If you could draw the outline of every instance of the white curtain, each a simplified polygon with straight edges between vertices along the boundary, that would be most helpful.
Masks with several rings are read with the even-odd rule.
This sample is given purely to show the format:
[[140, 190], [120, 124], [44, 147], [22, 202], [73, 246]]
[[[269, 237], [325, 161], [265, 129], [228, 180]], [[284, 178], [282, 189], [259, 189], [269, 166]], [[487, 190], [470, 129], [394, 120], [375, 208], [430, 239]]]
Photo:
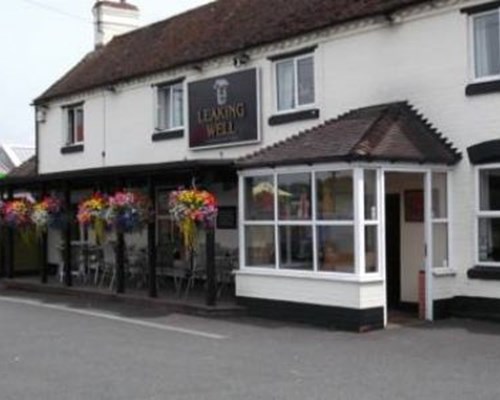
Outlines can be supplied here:
[[287, 61], [278, 63], [276, 71], [277, 75], [278, 95], [278, 111], [287, 110], [295, 108], [295, 95], [294, 62], [294, 60]]
[[500, 74], [500, 43], [499, 20], [499, 16], [497, 10], [495, 12], [476, 17], [474, 19], [474, 47], [475, 69], [475, 74], [477, 78]]
[[183, 127], [183, 88], [181, 83], [172, 87], [172, 104], [173, 108], [172, 113], [172, 128], [177, 127]]
[[314, 85], [314, 61], [313, 57], [308, 57], [299, 60], [298, 63], [298, 99], [299, 105], [303, 105], [310, 104], [314, 103], [315, 98]]

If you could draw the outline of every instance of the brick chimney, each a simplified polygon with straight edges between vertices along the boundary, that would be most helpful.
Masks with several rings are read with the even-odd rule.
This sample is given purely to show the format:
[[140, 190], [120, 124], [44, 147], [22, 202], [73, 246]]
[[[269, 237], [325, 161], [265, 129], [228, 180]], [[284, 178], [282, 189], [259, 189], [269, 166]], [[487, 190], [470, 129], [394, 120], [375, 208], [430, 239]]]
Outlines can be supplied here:
[[126, 2], [126, 0], [118, 0], [114, 1], [108, 0], [98, 0], [94, 5], [92, 11], [94, 16], [95, 48], [106, 45], [114, 36], [123, 34], [139, 27], [139, 10], [136, 6]]

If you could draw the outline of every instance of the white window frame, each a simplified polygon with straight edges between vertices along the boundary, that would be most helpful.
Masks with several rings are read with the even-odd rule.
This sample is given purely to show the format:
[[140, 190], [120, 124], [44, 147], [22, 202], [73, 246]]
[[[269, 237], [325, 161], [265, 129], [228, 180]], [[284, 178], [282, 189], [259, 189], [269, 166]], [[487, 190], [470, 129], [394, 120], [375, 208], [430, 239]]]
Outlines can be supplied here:
[[478, 77], [476, 75], [475, 43], [474, 38], [474, 23], [476, 18], [489, 14], [496, 12], [498, 17], [499, 23], [500, 25], [500, 8], [497, 8], [469, 15], [468, 20], [468, 27], [469, 61], [469, 71], [470, 81], [474, 83], [478, 83], [492, 81], [500, 79], [500, 74]]
[[[274, 79], [275, 109], [277, 114], [284, 114], [305, 109], [308, 109], [315, 106], [317, 97], [316, 68], [316, 62], [314, 53], [307, 53], [299, 56], [290, 57], [277, 60], [273, 62]], [[279, 90], [278, 67], [279, 64], [285, 63], [293, 60], [294, 68], [294, 100], [295, 106], [291, 108], [280, 110], [279, 107]], [[299, 106], [299, 90], [298, 65], [299, 61], [310, 57], [313, 61], [313, 72], [314, 98], [311, 103], [301, 104]]]
[[[63, 110], [64, 120], [64, 133], [65, 135], [64, 140], [65, 146], [71, 146], [80, 145], [84, 143], [85, 139], [85, 120], [84, 103], [66, 106], [65, 106]], [[76, 117], [77, 111], [81, 111], [82, 115], [83, 140], [77, 140], [77, 130]], [[73, 111], [73, 129], [70, 133], [69, 116], [70, 111]]]
[[[185, 129], [186, 121], [185, 111], [186, 107], [185, 105], [186, 101], [186, 90], [184, 82], [176, 82], [163, 84], [156, 86], [156, 104], [155, 127], [156, 132], [165, 132], [181, 130]], [[182, 124], [177, 126], [173, 126], [174, 116], [174, 112], [175, 108], [173, 100], [173, 89], [177, 87], [181, 87], [183, 96], [182, 105], [181, 116], [182, 120]], [[165, 92], [168, 91], [170, 100], [168, 113], [169, 117], [168, 126], [164, 127], [160, 126], [162, 117], [160, 116], [164, 111], [161, 105], [160, 96], [160, 92]]]
[[[239, 172], [239, 195], [240, 256], [240, 270], [245, 273], [264, 274], [272, 274], [283, 276], [305, 277], [343, 281], [382, 281], [384, 272], [382, 245], [383, 235], [382, 212], [383, 200], [383, 176], [381, 168], [372, 166], [364, 168], [346, 164], [329, 165], [303, 166], [282, 168], [251, 170]], [[340, 172], [343, 171], [352, 171], [353, 185], [353, 220], [317, 220], [317, 210], [316, 175], [319, 172]], [[354, 259], [353, 272], [321, 271], [319, 269], [317, 228], [323, 226], [353, 226], [353, 249]], [[304, 221], [287, 221], [279, 220], [278, 205], [278, 175], [294, 174], [309, 173], [311, 177], [311, 219]], [[313, 264], [313, 270], [293, 270], [280, 268], [279, 230], [281, 226], [312, 226]], [[257, 221], [245, 219], [245, 177], [271, 176], [274, 183], [274, 220]], [[275, 259], [274, 267], [264, 266], [246, 266], [246, 244], [245, 231], [247, 226], [271, 226], [274, 230]], [[376, 170], [377, 208], [377, 218], [368, 220], [364, 218], [364, 169]], [[365, 257], [365, 226], [377, 226], [377, 272], [366, 272]]]
[[500, 210], [496, 211], [482, 211], [480, 205], [480, 175], [481, 171], [490, 170], [500, 169], [500, 162], [495, 164], [489, 164], [476, 167], [475, 176], [475, 203], [474, 238], [474, 260], [476, 265], [495, 267], [500, 267], [500, 261], [496, 262], [492, 261], [480, 261], [479, 252], [479, 220], [482, 218], [500, 218]]
[[[437, 225], [446, 225], [447, 243], [447, 265], [434, 265], [433, 257], [431, 260], [433, 271], [447, 271], [454, 268], [454, 265], [451, 265], [450, 259], [452, 255], [452, 243], [450, 223], [450, 217], [452, 202], [450, 201], [451, 193], [451, 178], [450, 173], [446, 171], [433, 170], [430, 172], [431, 178], [431, 209], [430, 207], [431, 215], [432, 245], [433, 246], [434, 227]], [[445, 174], [446, 204], [446, 217], [442, 217], [438, 218], [433, 215], [434, 198], [432, 192], [434, 189], [434, 174]], [[435, 250], [433, 247], [433, 253]]]

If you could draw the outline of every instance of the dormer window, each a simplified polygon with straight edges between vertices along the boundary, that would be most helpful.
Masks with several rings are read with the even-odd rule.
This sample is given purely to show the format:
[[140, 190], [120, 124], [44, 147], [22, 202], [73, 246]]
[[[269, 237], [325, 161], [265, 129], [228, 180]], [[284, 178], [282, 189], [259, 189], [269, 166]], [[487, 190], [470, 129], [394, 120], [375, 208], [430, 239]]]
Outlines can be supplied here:
[[83, 104], [77, 104], [79, 105], [70, 106], [65, 109], [66, 117], [66, 145], [71, 145], [82, 144], [84, 141], [84, 115]]
[[158, 131], [164, 131], [179, 130], [183, 128], [184, 124], [184, 87], [183, 82], [176, 83], [158, 86], [157, 93], [157, 105], [158, 109], [156, 129]]
[[471, 15], [471, 38], [473, 63], [472, 67], [474, 80], [487, 80], [500, 78], [500, 17], [499, 8]]

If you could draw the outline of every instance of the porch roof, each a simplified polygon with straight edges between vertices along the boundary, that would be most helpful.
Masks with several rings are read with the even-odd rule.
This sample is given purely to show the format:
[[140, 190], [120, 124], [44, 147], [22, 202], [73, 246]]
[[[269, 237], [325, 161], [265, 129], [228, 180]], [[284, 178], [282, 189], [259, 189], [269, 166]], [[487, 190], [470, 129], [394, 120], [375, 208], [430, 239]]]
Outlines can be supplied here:
[[442, 164], [447, 165], [455, 164], [461, 159], [461, 155], [455, 147], [411, 106], [406, 102], [396, 102], [352, 110], [336, 118], [277, 143], [238, 160], [236, 164], [239, 169], [299, 164], [305, 164], [340, 161], [377, 161]]
[[13, 186], [27, 186], [45, 183], [61, 181], [69, 181], [74, 182], [86, 180], [92, 180], [96, 181], [101, 180], [119, 178], [137, 178], [143, 176], [167, 176], [170, 174], [176, 175], [187, 172], [199, 171], [206, 172], [214, 170], [230, 173], [235, 170], [233, 159], [202, 159], [160, 163], [137, 165], [128, 165], [59, 172], [43, 174], [37, 174], [37, 167], [36, 158], [33, 157], [7, 175], [6, 178], [0, 181], [0, 187]]

